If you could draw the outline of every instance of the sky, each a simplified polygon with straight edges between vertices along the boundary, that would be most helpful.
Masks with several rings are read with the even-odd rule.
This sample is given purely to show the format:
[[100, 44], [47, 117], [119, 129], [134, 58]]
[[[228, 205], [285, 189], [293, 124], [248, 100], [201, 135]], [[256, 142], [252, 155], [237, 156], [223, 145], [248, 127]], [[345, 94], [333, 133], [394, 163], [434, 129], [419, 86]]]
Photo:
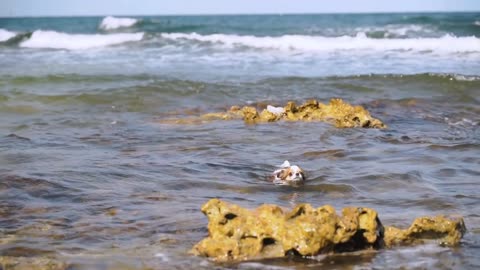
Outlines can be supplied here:
[[377, 12], [407, 12], [430, 11], [480, 11], [480, 0], [401, 0], [397, 1], [387, 0], [235, 0], [112, 0], [0, 0], [0, 17], [47, 16], [128, 15], [172, 15], [195, 14], [256, 14], [271, 13], [276, 14], [299, 13], [354, 13]]

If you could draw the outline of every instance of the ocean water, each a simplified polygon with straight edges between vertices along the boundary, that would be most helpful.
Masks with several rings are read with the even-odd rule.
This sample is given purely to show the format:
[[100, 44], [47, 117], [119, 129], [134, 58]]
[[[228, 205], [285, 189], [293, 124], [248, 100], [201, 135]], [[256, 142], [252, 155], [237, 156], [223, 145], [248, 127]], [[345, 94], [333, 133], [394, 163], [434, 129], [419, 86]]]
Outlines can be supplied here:
[[[332, 269], [408, 268], [473, 269], [480, 267], [480, 53], [480, 13], [281, 15], [29, 18], [0, 18], [0, 258], [16, 257], [24, 263], [36, 264], [46, 259], [67, 263], [71, 269], [162, 269], [309, 269], [313, 267]], [[375, 208], [384, 224], [406, 227], [418, 216], [444, 214], [464, 216], [468, 231], [460, 246], [453, 248], [426, 245], [304, 259], [284, 259], [221, 265], [188, 254], [189, 249], [207, 234], [207, 221], [200, 211], [201, 204], [215, 197], [252, 208], [264, 203], [274, 203], [288, 208], [297, 203], [308, 202], [315, 206], [331, 204], [338, 210], [345, 206], [362, 206]], [[161, 120], [224, 110], [232, 105], [263, 104], [281, 105], [290, 100], [300, 103], [312, 97], [324, 102], [337, 97], [365, 107], [388, 125], [388, 129], [338, 129], [326, 123], [302, 123], [282, 122], [249, 126], [241, 121], [218, 121], [187, 125], [164, 124]], [[309, 177], [302, 187], [273, 186], [264, 177], [285, 160], [300, 165]]]

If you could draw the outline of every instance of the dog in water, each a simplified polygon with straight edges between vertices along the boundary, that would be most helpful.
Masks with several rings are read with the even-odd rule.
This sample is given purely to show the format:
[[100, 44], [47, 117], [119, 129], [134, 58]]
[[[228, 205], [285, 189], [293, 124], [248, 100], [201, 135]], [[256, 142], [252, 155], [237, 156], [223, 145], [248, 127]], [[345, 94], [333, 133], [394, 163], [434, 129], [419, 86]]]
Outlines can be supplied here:
[[299, 167], [295, 165], [291, 165], [287, 159], [283, 164], [279, 166], [281, 168], [276, 170], [271, 174], [267, 177], [269, 181], [277, 185], [295, 185], [302, 184], [305, 180], [305, 174], [303, 170]]

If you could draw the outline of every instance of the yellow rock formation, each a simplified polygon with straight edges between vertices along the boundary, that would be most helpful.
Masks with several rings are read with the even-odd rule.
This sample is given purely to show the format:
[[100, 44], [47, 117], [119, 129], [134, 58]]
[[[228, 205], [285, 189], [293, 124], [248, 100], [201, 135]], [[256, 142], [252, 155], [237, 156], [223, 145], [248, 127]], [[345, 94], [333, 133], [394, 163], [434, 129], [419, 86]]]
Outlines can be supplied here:
[[368, 111], [361, 106], [353, 106], [345, 102], [341, 99], [332, 99], [329, 104], [324, 104], [320, 103], [316, 100], [309, 100], [298, 107], [293, 101], [288, 102], [283, 109], [278, 107], [282, 112], [278, 114], [267, 109], [258, 112], [256, 107], [248, 106], [242, 107], [236, 106], [232, 106], [228, 111], [224, 112], [209, 113], [196, 117], [181, 119], [169, 119], [161, 120], [162, 123], [175, 123], [179, 124], [200, 123], [207, 121], [218, 120], [225, 120], [242, 119], [247, 123], [260, 123], [273, 122], [281, 120], [290, 121], [323, 121], [333, 123], [336, 127], [345, 128], [359, 127], [368, 128], [386, 128], [386, 125], [381, 121], [372, 117]]
[[290, 211], [286, 212], [280, 207], [273, 205], [263, 205], [254, 210], [248, 210], [234, 204], [230, 204], [217, 199], [212, 199], [202, 207], [202, 211], [209, 219], [208, 229], [209, 235], [194, 246], [192, 250], [192, 254], [208, 257], [218, 261], [234, 261], [282, 257], [288, 254], [294, 254], [304, 256], [315, 255], [323, 253], [353, 251], [363, 249], [375, 249], [393, 246], [399, 244], [411, 244], [419, 242], [425, 239], [438, 239], [440, 244], [449, 245], [456, 245], [462, 237], [465, 230], [463, 219], [448, 219], [444, 217], [424, 218], [417, 219], [408, 230], [402, 230], [392, 227], [384, 228], [379, 219], [376, 211], [368, 208], [354, 207], [343, 208], [342, 216], [337, 215], [334, 208], [328, 205], [316, 208], [308, 204], [300, 204]]

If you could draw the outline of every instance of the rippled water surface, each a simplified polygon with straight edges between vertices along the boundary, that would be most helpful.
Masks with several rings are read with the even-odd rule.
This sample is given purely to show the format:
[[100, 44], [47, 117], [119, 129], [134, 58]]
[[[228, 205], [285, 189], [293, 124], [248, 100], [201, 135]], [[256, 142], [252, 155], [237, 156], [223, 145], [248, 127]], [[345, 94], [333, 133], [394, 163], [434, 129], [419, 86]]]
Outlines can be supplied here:
[[[369, 59], [381, 62], [383, 66], [372, 66], [362, 61], [363, 53], [346, 54], [342, 51], [315, 53], [312, 59], [289, 50], [290, 60], [281, 50], [240, 47], [231, 50], [195, 44], [180, 48], [168, 43], [130, 49], [114, 47], [114, 57], [108, 48], [80, 51], [21, 48], [15, 45], [0, 47], [0, 62], [9, 64], [0, 68], [0, 256], [29, 257], [32, 261], [47, 258], [68, 263], [71, 269], [200, 269], [309, 269], [320, 266], [326, 269], [413, 268], [443, 269], [480, 267], [480, 86], [479, 51], [448, 54], [441, 57], [423, 52], [388, 50], [368, 55]], [[252, 208], [264, 203], [272, 203], [288, 208], [297, 203], [307, 202], [315, 206], [331, 204], [338, 210], [346, 206], [362, 206], [377, 209], [383, 224], [406, 227], [418, 216], [442, 214], [464, 215], [468, 231], [459, 247], [451, 248], [441, 247], [436, 244], [305, 258], [291, 258], [221, 265], [187, 254], [190, 248], [207, 235], [207, 220], [198, 209], [210, 198], [218, 198]], [[217, 121], [185, 125], [166, 124], [161, 120], [173, 117], [187, 117], [226, 109], [233, 105], [262, 104], [282, 105], [290, 99], [300, 103], [312, 97], [326, 103], [335, 96], [363, 106], [388, 125], [387, 129], [339, 129], [327, 123], [281, 122], [253, 125], [238, 121]], [[274, 186], [264, 178], [286, 159], [304, 168], [309, 179], [302, 187]], [[155, 55], [157, 61], [173, 59], [179, 50], [187, 53], [180, 59], [153, 64], [145, 55], [167, 50], [172, 46], [172, 55]], [[281, 31], [263, 29], [255, 35], [269, 34], [279, 36]], [[247, 53], [251, 58], [240, 61], [236, 52]], [[349, 34], [352, 29], [339, 27], [339, 35]], [[458, 36], [469, 29], [451, 27]], [[407, 23], [430, 23], [428, 17]], [[225, 30], [224, 34], [246, 34], [241, 31]], [[24, 26], [18, 26], [11, 31], [25, 31]], [[394, 67], [396, 59], [404, 65]], [[422, 62], [438, 58], [438, 62]]]

